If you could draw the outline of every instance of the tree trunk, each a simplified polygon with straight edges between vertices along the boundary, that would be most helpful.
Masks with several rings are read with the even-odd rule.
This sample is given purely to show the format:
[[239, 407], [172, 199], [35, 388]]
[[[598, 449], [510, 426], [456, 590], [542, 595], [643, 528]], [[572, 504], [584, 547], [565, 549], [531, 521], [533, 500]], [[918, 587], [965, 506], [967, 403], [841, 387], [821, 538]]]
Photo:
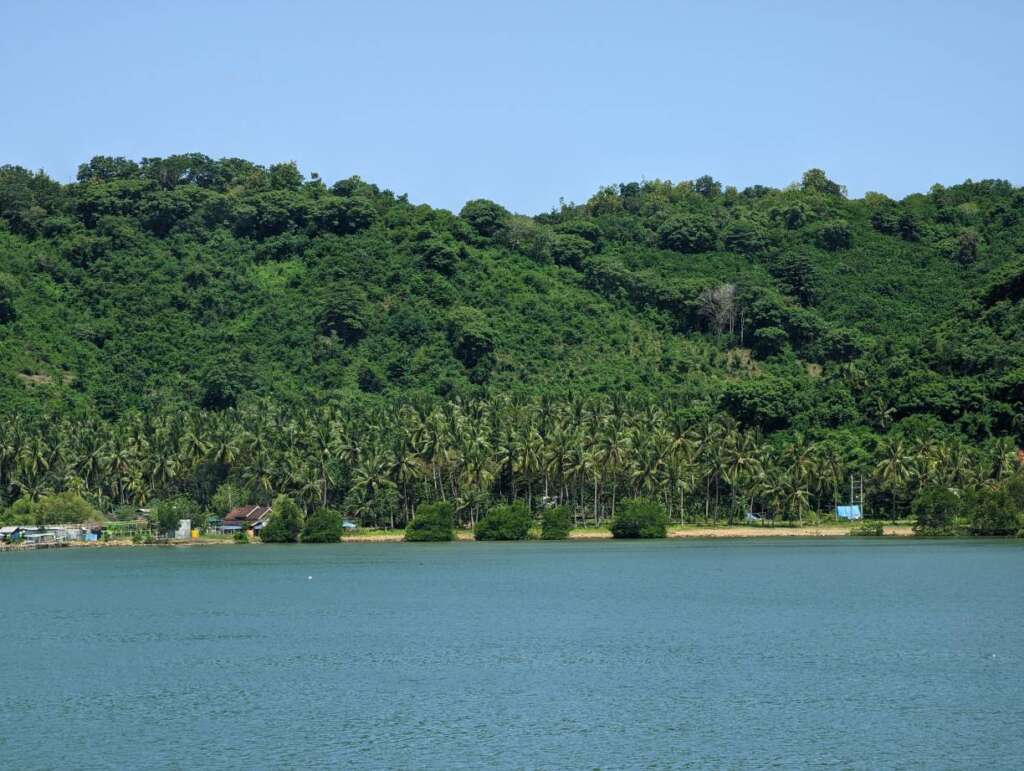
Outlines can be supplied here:
[[705, 510], [705, 520], [710, 519], [710, 506], [711, 494], [710, 496], [711, 479], [709, 476], [706, 483]]

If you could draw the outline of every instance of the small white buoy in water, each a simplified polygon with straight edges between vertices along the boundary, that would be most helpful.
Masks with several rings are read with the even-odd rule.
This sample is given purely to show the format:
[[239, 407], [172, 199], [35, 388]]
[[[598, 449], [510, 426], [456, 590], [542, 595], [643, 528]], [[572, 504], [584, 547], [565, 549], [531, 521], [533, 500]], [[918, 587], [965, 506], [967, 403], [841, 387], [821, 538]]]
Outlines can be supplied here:
[[307, 579], [308, 580], [312, 580], [312, 576], [308, 576]]

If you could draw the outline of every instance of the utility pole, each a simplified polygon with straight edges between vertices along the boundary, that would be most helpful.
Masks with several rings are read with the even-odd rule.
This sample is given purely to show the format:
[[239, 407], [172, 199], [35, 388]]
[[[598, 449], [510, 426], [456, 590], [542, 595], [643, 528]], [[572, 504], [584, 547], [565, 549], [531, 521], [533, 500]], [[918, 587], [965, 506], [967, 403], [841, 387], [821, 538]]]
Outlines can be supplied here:
[[864, 497], [863, 476], [856, 478], [851, 472], [850, 479], [850, 485], [849, 506], [859, 505], [860, 511], [862, 518], [865, 514], [864, 505]]

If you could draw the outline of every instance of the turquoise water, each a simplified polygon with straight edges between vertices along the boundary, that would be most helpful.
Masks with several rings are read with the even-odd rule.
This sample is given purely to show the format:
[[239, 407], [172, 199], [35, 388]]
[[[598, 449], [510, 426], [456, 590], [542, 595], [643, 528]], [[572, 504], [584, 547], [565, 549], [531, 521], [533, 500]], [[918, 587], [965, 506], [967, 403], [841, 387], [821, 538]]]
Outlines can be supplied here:
[[829, 766], [848, 768], [1020, 768], [1024, 745], [1024, 545], [1017, 542], [749, 540], [636, 543], [401, 544], [68, 550], [0, 555], [0, 768], [251, 768], [274, 767], [445, 768], [739, 768]]

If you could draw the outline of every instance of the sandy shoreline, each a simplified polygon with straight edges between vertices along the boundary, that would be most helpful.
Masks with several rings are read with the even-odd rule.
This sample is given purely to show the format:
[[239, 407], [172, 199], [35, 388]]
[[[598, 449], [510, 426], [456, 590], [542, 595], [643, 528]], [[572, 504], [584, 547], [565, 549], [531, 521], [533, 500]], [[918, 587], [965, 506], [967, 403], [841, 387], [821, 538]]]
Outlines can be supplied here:
[[[850, 530], [842, 527], [801, 526], [793, 527], [770, 527], [724, 526], [701, 526], [675, 527], [668, 530], [667, 538], [776, 538], [780, 537], [825, 538], [850, 537]], [[134, 543], [130, 540], [83, 542], [75, 541], [65, 544], [66, 548], [100, 548], [146, 546], [172, 546], [179, 547], [239, 545], [233, 541], [200, 537], [194, 540], [165, 542], [150, 544]], [[342, 543], [372, 543], [401, 542], [405, 539], [402, 530], [389, 533], [373, 533], [346, 535], [341, 538]], [[567, 540], [608, 540], [613, 537], [609, 530], [601, 528], [580, 529], [572, 531]], [[885, 525], [883, 535], [893, 537], [910, 537], [914, 534], [910, 525]], [[456, 541], [474, 541], [470, 531], [460, 531], [456, 533]], [[258, 538], [250, 544], [259, 544]]]
[[[735, 538], [760, 537], [845, 537], [851, 534], [849, 529], [837, 527], [802, 526], [794, 527], [766, 527], [725, 526], [717, 527], [683, 528], [669, 529], [668, 538], [684, 538], [689, 537], [708, 538], [731, 537]], [[913, 535], [912, 527], [908, 525], [885, 525], [883, 535], [904, 537]]]
[[[835, 527], [808, 526], [778, 527], [720, 526], [669, 528], [667, 538], [755, 538], [778, 537], [825, 537], [829, 538], [850, 537], [850, 529]], [[388, 534], [379, 533], [363, 535], [356, 534], [342, 537], [342, 542], [401, 542], [405, 536], [400, 532]], [[569, 534], [568, 540], [608, 540], [613, 537], [609, 529], [577, 529]], [[886, 536], [908, 537], [913, 535], [911, 525], [886, 525], [883, 530]], [[456, 534], [457, 541], [474, 541], [472, 533], [461, 531]]]

